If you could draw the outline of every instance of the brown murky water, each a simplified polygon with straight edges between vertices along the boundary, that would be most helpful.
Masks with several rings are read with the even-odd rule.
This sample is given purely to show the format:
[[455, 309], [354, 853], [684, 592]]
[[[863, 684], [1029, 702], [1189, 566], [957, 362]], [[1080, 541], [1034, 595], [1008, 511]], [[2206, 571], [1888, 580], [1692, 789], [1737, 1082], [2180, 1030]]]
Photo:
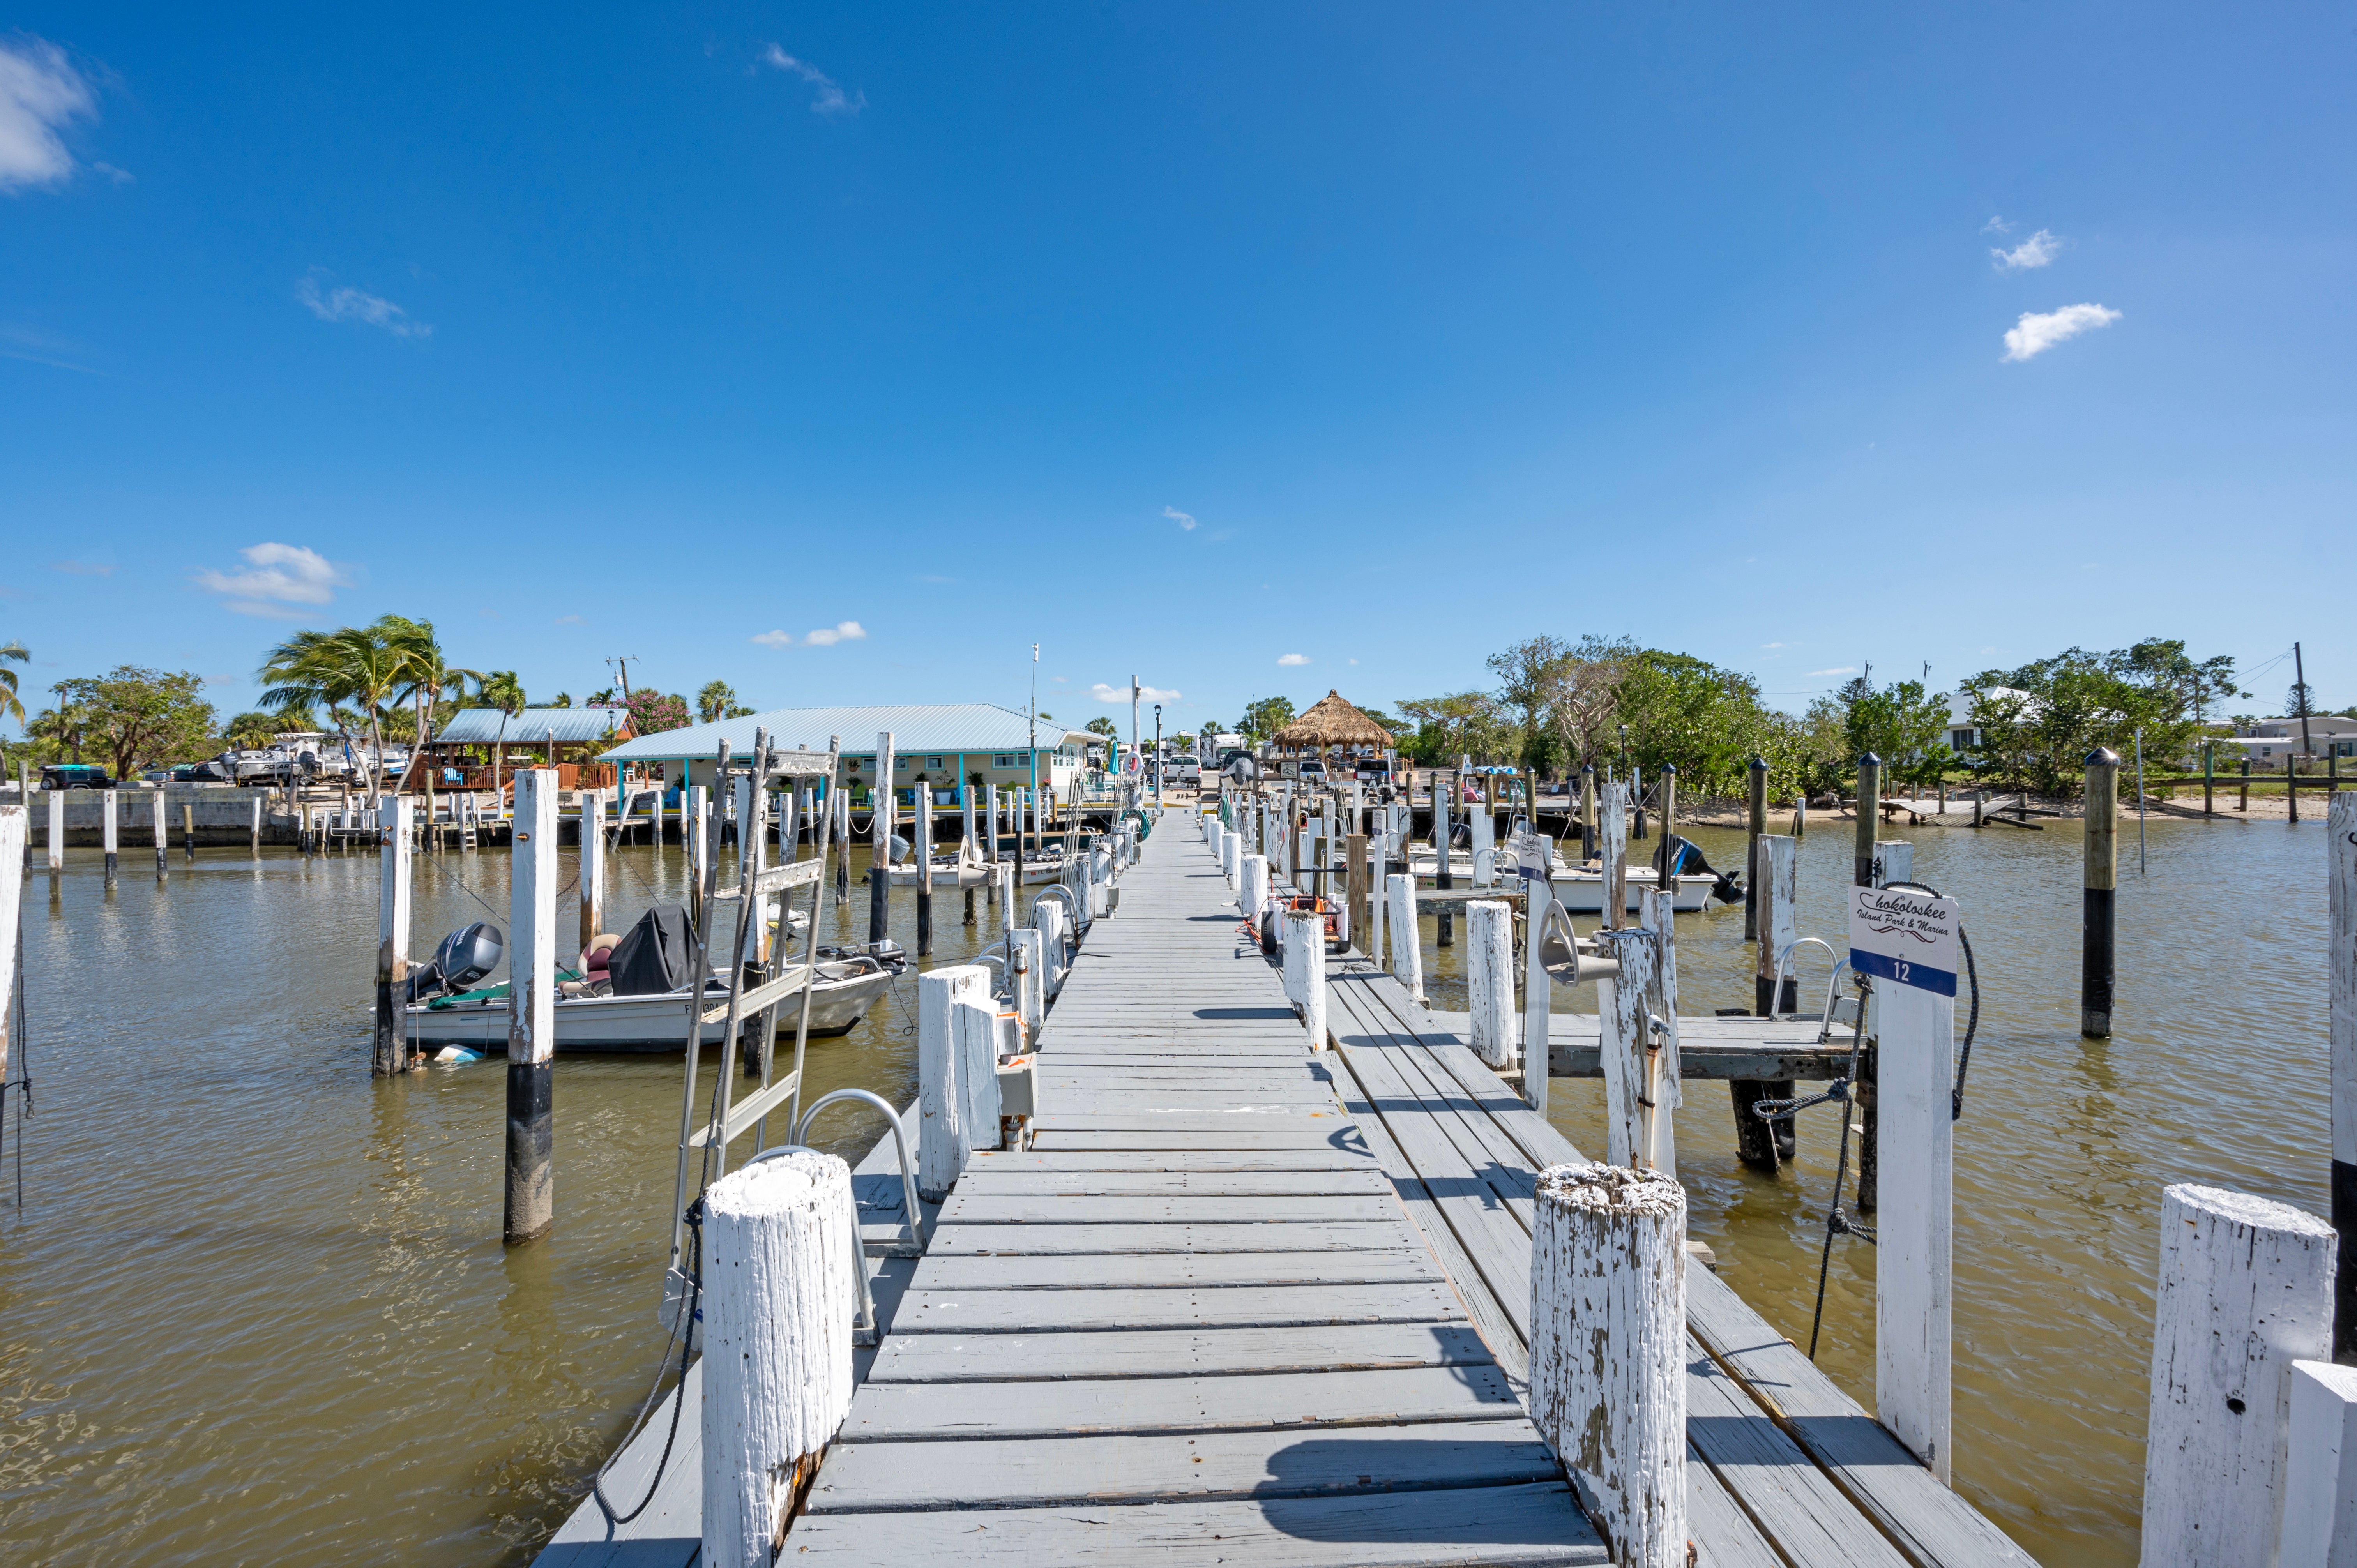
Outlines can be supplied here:
[[[513, 1252], [500, 1245], [501, 1074], [496, 1062], [371, 1082], [365, 1065], [376, 903], [373, 858], [219, 852], [158, 884], [131, 866], [109, 897], [94, 853], [76, 851], [54, 898], [44, 877], [26, 887], [31, 1060], [37, 1090], [22, 1210], [0, 1207], [0, 1538], [10, 1563], [522, 1563], [578, 1498], [650, 1378], [681, 1070], [677, 1057], [559, 1058], [554, 1233]], [[1964, 900], [1986, 991], [1957, 1154], [1956, 1481], [2043, 1562], [2126, 1564], [2135, 1559], [2156, 1213], [2165, 1182], [2201, 1178], [2323, 1209], [2326, 1195], [2323, 832], [2317, 826], [2153, 823], [2148, 876], [2126, 843], [2116, 1037], [2094, 1044], [2076, 1036], [2077, 832], [1895, 831], [1917, 841], [1917, 875]], [[1696, 1233], [1717, 1248], [1730, 1283], [1784, 1331], [1806, 1343], [1831, 1161], [1832, 1110], [1807, 1113], [1800, 1167], [1770, 1180], [1736, 1164], [1725, 1090], [1698, 1084], [1683, 1110], [1679, 1145]], [[913, 980], [848, 1037], [813, 1045], [813, 1092], [857, 1084], [900, 1102], [913, 1091]], [[1860, 1241], [1836, 1245], [1822, 1359], [1852, 1393], [1871, 1403], [1872, 1256]], [[420, 857], [418, 942], [480, 917], [506, 925], [507, 857]], [[1685, 1010], [1749, 1002], [1750, 961], [1737, 909], [1681, 918]], [[1819, 824], [1802, 852], [1803, 931], [1836, 937], [1847, 824]], [[618, 929], [651, 901], [681, 897], [682, 855], [620, 850], [608, 908]], [[1555, 1120], [1586, 1150], [1602, 1147], [1598, 1085], [1556, 1081]], [[936, 961], [954, 961], [998, 937], [993, 910], [970, 929], [944, 894]], [[880, 1128], [848, 1110], [817, 1141], [856, 1155]], [[1437, 1004], [1462, 1008], [1461, 988], [1426, 926]], [[865, 937], [864, 888], [826, 912], [843, 940]], [[1694, 833], [1716, 862], [1739, 861], [1739, 834]], [[894, 935], [913, 945], [913, 898], [898, 897]]]

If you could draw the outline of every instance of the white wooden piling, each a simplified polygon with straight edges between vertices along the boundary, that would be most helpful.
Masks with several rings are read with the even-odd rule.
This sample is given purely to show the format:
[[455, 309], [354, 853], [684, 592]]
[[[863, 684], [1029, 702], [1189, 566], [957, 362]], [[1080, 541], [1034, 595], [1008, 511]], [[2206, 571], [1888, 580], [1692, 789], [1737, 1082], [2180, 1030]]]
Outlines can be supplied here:
[[811, 1476], [847, 1412], [853, 1390], [852, 1334], [857, 1303], [858, 1241], [848, 1166], [840, 1157], [799, 1148], [752, 1163], [715, 1181], [704, 1197], [702, 1563], [711, 1568], [769, 1568]]
[[1620, 928], [1627, 922], [1628, 783], [1615, 779], [1602, 786], [1602, 820], [1599, 825], [1598, 844], [1602, 881], [1602, 927]]
[[918, 1058], [920, 1117], [917, 1179], [921, 1198], [942, 1202], [964, 1168], [974, 1145], [972, 1129], [966, 1125], [967, 1090], [962, 1082], [963, 1064], [955, 1036], [954, 1004], [963, 1000], [987, 1001], [987, 970], [976, 964], [940, 967], [919, 975]]
[[1481, 900], [1467, 905], [1469, 948], [1466, 959], [1472, 1050], [1492, 1068], [1511, 1066], [1514, 1049], [1512, 907], [1503, 901]]
[[2150, 1376], [2141, 1563], [2145, 1568], [2260, 1568], [2274, 1564], [2282, 1513], [2292, 1363], [2329, 1358], [2335, 1239], [2331, 1226], [2302, 1210], [2261, 1197], [2183, 1183], [2163, 1189], [2155, 1337]]
[[1287, 910], [1283, 914], [1284, 971], [1286, 992], [1299, 1008], [1311, 1051], [1323, 1050], [1327, 1040], [1326, 944], [1324, 917], [1314, 910]]
[[[64, 867], [66, 798], [63, 790], [46, 790], [48, 810], [47, 865], [50, 876], [61, 875]], [[254, 800], [256, 826], [256, 847], [258, 852], [259, 798]]]
[[503, 1237], [510, 1245], [533, 1240], [547, 1231], [553, 1221], [553, 1075], [559, 772], [544, 768], [517, 770], [512, 839], [511, 897], [507, 954], [511, 974], [506, 1105], [506, 1171]]
[[1413, 999], [1423, 1003], [1425, 996], [1421, 966], [1420, 929], [1416, 916], [1415, 882], [1413, 875], [1392, 874], [1388, 878], [1386, 886], [1393, 951], [1393, 975], [1409, 989]]
[[2330, 998], [2329, 1015], [2332, 1127], [2330, 1170], [2330, 1213], [2340, 1241], [2335, 1291], [2334, 1356], [2357, 1361], [2357, 791], [2337, 790], [2330, 796], [2328, 811]]
[[[1469, 811], [1471, 871], [1473, 886], [1486, 888], [1496, 885], [1496, 825], [1494, 817], [1485, 802], [1480, 809]], [[1436, 837], [1441, 855], [1451, 852], [1441, 832], [1436, 831]]]
[[691, 912], [699, 931], [705, 929], [703, 900], [705, 868], [710, 849], [707, 818], [707, 787], [699, 785], [683, 787], [682, 841], [688, 862], [688, 884]]
[[1239, 906], [1244, 918], [1249, 921], [1257, 921], [1270, 897], [1270, 865], [1266, 857], [1257, 854], [1242, 855]]
[[1526, 1101], [1544, 1116], [1548, 1085], [1551, 982], [1542, 963], [1541, 933], [1544, 920], [1555, 902], [1551, 883], [1545, 876], [1524, 879], [1525, 941], [1521, 1056], [1523, 1069], [1523, 1090]]
[[[0, 1082], [6, 1082], [15, 1041], [13, 1037], [16, 989], [23, 982], [17, 967], [20, 942], [24, 877], [14, 875], [0, 875]], [[24, 860], [29, 842], [30, 818], [28, 806], [0, 807], [0, 865], [12, 870]]]
[[412, 918], [412, 798], [393, 797], [389, 809], [380, 814], [380, 942], [378, 954], [372, 1063], [372, 1074], [384, 1076], [406, 1067], [404, 1031], [405, 1009], [400, 994], [406, 985]]
[[998, 1029], [997, 1007], [990, 993], [986, 978], [970, 995], [957, 997], [952, 1004], [952, 1045], [957, 1059], [957, 1087], [962, 1101], [958, 1138], [967, 1153], [1001, 1147], [1001, 1104], [997, 1080]]
[[889, 843], [895, 825], [893, 732], [882, 731], [878, 733], [871, 796], [871, 840], [869, 942], [879, 942], [888, 936]]
[[1387, 828], [1379, 828], [1369, 839], [1367, 848], [1368, 927], [1364, 947], [1365, 954], [1380, 968], [1386, 965], [1385, 943], [1388, 922], [1388, 863], [1391, 843]]
[[[257, 793], [250, 798], [251, 814], [251, 837], [250, 845], [252, 855], [259, 859], [263, 822], [263, 801], [261, 794]], [[378, 802], [381, 809], [382, 797]]]
[[1041, 930], [1027, 928], [1015, 929], [1010, 933], [1015, 973], [1011, 978], [1027, 1043], [1036, 1039], [1044, 1017], [1045, 952]]
[[1643, 1040], [1644, 1086], [1641, 1100], [1642, 1136], [1637, 1165], [1674, 1177], [1677, 1169], [1674, 1133], [1674, 1112], [1683, 1102], [1683, 1081], [1679, 1050], [1677, 974], [1674, 892], [1656, 887], [1640, 890], [1636, 925], [1653, 935], [1652, 973], [1644, 993], [1649, 1013], [1664, 1026]]
[[1222, 874], [1232, 889], [1241, 888], [1243, 854], [1243, 835], [1224, 829], [1220, 833], [1218, 851]]
[[159, 880], [168, 876], [167, 849], [167, 792], [159, 783], [150, 796], [155, 843], [156, 874]]
[[1617, 980], [1598, 982], [1600, 1060], [1605, 1086], [1607, 1162], [1615, 1166], [1635, 1166], [1644, 1156], [1647, 1146], [1644, 1099], [1650, 1043], [1650, 1003], [1658, 952], [1652, 937], [1627, 929], [1611, 944], [1620, 966]]
[[1878, 1191], [1877, 1270], [1877, 1414], [1881, 1423], [1944, 1483], [1951, 1475], [1951, 1358], [1952, 1337], [1953, 998], [1913, 986], [1878, 981], [1874, 987], [1879, 1051], [1877, 1091]]
[[102, 841], [104, 878], [110, 884], [116, 879], [118, 869], [118, 796], [116, 790], [111, 789], [103, 791]]
[[1678, 1183], [1663, 1175], [1610, 1166], [1563, 1165], [1543, 1171], [1537, 1181], [1531, 1274], [1530, 1398], [1532, 1419], [1568, 1469], [1587, 1514], [1605, 1535], [1613, 1563], [1631, 1568], [1684, 1568], [1688, 1561], [1686, 1503], [1685, 1197]]
[[934, 787], [931, 778], [921, 778], [917, 781], [913, 856], [917, 874], [917, 951], [920, 957], [931, 955], [932, 945], [932, 898], [934, 881], [932, 860]]
[[2287, 1438], [2285, 1509], [2278, 1563], [2285, 1568], [2357, 1568], [2357, 1369], [2315, 1360], [2295, 1360], [2292, 1369]]
[[[578, 794], [578, 848], [577, 876], [579, 901], [579, 947], [587, 951], [595, 937], [604, 931], [605, 836], [605, 797], [601, 790], [585, 789]], [[748, 821], [748, 814], [740, 809], [739, 824]]]

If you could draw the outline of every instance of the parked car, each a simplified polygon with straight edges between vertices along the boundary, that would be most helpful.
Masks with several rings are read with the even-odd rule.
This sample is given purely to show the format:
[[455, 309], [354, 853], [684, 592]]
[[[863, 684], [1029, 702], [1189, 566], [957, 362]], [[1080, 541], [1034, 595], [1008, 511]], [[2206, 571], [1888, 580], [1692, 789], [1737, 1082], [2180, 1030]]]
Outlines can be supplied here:
[[40, 788], [46, 790], [95, 789], [102, 790], [114, 788], [115, 784], [103, 768], [93, 765], [75, 764], [44, 765], [41, 770]]
[[1172, 786], [1186, 788], [1199, 788], [1201, 780], [1201, 763], [1193, 756], [1178, 756], [1170, 760], [1169, 782]]

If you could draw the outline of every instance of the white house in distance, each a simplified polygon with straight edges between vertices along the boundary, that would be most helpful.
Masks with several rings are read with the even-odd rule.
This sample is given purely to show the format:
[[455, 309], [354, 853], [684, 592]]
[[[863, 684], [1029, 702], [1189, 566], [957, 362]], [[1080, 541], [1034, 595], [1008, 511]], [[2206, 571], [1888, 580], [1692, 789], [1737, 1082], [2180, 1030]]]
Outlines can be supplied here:
[[668, 784], [709, 784], [720, 744], [725, 738], [735, 757], [751, 750], [756, 730], [767, 730], [775, 743], [789, 748], [825, 749], [830, 736], [840, 737], [846, 785], [858, 799], [875, 783], [878, 732], [894, 734], [894, 785], [904, 804], [914, 800], [909, 792], [920, 778], [937, 791], [937, 804], [952, 803], [945, 795], [963, 781], [1000, 788], [1037, 786], [1064, 794], [1083, 764], [1087, 745], [1103, 738], [1042, 718], [1035, 733], [1026, 714], [988, 703], [784, 708], [636, 737], [602, 754], [601, 759], [640, 773], [650, 768]]
[[[2338, 715], [2311, 715], [2306, 720], [2294, 716], [2261, 719], [2233, 742], [2242, 746], [2256, 769], [2281, 768], [2293, 755], [2319, 757], [2357, 757], [2357, 719]], [[2303, 722], [2306, 725], [2308, 751], [2302, 752]]]
[[[1983, 743], [1982, 731], [1972, 725], [1970, 714], [1972, 696], [1960, 691], [1950, 697], [1950, 712], [1946, 738], [1950, 751], [1961, 758], [1969, 758], [1978, 752]], [[2015, 697], [2024, 700], [2026, 716], [2034, 715], [2040, 701], [2030, 693], [2007, 687], [1992, 687], [1984, 694], [1991, 698]]]

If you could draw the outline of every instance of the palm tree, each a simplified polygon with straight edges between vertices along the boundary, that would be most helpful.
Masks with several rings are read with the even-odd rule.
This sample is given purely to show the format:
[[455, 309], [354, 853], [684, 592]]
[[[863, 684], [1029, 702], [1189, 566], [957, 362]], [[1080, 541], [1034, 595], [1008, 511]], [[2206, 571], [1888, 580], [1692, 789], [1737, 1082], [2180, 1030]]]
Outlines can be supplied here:
[[0, 717], [13, 717], [21, 724], [27, 718], [18, 694], [18, 680], [16, 672], [5, 667], [7, 662], [27, 662], [29, 659], [28, 650], [19, 642], [13, 641], [0, 646]]
[[[447, 664], [431, 623], [387, 614], [371, 625], [397, 650], [401, 666], [402, 699], [414, 703], [417, 723], [417, 750], [421, 756], [431, 738], [429, 717], [433, 706], [447, 693], [462, 699], [470, 682], [480, 684], [482, 672]], [[435, 796], [433, 771], [429, 768], [425, 775], [425, 822], [434, 822]]]
[[372, 749], [369, 770], [371, 806], [381, 800], [383, 746], [382, 718], [402, 684], [405, 667], [401, 653], [382, 632], [382, 620], [368, 628], [346, 628], [334, 632], [301, 631], [270, 651], [258, 677], [265, 685], [261, 700], [273, 708], [292, 703], [353, 703], [367, 719]]
[[514, 671], [490, 671], [478, 683], [478, 699], [495, 707], [501, 713], [500, 726], [495, 742], [492, 789], [495, 798], [500, 794], [505, 725], [526, 706], [526, 695]]

